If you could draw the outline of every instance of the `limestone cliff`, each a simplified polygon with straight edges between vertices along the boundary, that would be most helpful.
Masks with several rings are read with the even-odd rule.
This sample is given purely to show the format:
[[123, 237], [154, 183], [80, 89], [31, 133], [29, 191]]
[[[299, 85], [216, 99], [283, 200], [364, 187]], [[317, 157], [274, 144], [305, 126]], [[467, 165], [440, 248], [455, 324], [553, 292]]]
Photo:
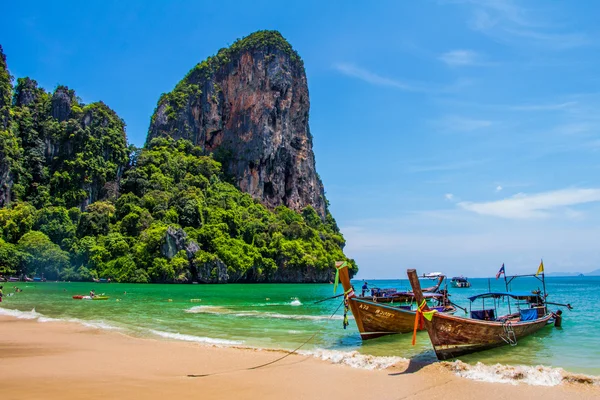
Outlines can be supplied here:
[[147, 142], [157, 137], [169, 136], [175, 139], [186, 139], [214, 154], [215, 158], [223, 163], [224, 170], [238, 187], [271, 208], [282, 204], [298, 212], [310, 204], [323, 219], [327, 212], [323, 186], [315, 168], [315, 160], [312, 148], [312, 138], [308, 124], [310, 104], [306, 77], [302, 60], [278, 31], [259, 31], [237, 41], [229, 48], [220, 50], [217, 54], [194, 67], [172, 92], [161, 96], [151, 121]]
[[0, 45], [0, 208], [11, 202], [13, 183], [14, 185], [14, 174], [15, 165], [19, 157], [19, 148], [16, 138], [12, 133], [10, 129], [10, 111], [12, 96], [12, 78], [8, 70], [6, 63], [6, 58]]

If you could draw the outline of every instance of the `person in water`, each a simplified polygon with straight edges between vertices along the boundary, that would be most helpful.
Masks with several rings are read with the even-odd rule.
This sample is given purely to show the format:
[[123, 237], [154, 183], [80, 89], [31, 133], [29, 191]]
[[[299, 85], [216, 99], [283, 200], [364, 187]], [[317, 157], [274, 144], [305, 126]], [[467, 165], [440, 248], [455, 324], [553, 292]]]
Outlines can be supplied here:
[[365, 281], [362, 287], [362, 295], [360, 296], [364, 297], [365, 296], [365, 292], [369, 291], [368, 290], [368, 282]]
[[92, 290], [90, 292], [90, 297], [93, 298], [95, 297], [95, 292], [96, 291]]

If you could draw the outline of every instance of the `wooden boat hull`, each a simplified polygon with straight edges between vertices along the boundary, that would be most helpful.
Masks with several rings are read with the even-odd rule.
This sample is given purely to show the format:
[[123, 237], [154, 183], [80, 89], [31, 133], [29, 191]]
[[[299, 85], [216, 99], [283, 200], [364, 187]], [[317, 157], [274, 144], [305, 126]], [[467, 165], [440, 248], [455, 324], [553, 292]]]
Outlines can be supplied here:
[[352, 296], [349, 300], [349, 305], [354, 317], [362, 339], [367, 340], [387, 335], [412, 332], [416, 313], [412, 311], [402, 309], [361, 299]]
[[506, 324], [495, 321], [482, 321], [454, 316], [435, 313], [431, 321], [425, 320], [425, 325], [438, 359], [444, 360], [475, 352], [503, 346], [509, 343], [509, 339], [506, 329], [512, 329], [516, 341], [526, 336], [533, 334], [548, 325], [551, 315], [547, 315], [534, 321]]

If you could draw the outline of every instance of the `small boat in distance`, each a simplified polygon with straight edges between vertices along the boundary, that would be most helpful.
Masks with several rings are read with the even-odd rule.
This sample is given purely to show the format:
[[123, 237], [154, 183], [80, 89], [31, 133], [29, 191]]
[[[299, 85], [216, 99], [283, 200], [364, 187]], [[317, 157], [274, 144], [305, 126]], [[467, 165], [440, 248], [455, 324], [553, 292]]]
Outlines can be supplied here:
[[[482, 299], [483, 305], [482, 310], [470, 310], [471, 319], [437, 312], [432, 312], [425, 302], [419, 312], [426, 318], [421, 318], [422, 322], [427, 330], [438, 360], [444, 360], [475, 352], [509, 344], [513, 346], [523, 337], [533, 334], [543, 328], [556, 316], [560, 317], [560, 311], [555, 314], [548, 312], [546, 304], [560, 304], [554, 303], [546, 303], [545, 283], [542, 274], [543, 293], [539, 290], [531, 292], [509, 292], [507, 283], [507, 292], [491, 292], [469, 297], [472, 304], [475, 300]], [[407, 272], [417, 303], [422, 304], [424, 298], [415, 269], [409, 269]], [[497, 306], [500, 299], [508, 300], [508, 314], [503, 316], [497, 316]], [[511, 309], [510, 300], [517, 300]], [[493, 303], [493, 308], [489, 306], [489, 298]], [[488, 298], [488, 308], [484, 302]], [[533, 276], [539, 279], [536, 275], [522, 275], [523, 276]]]
[[108, 300], [109, 298], [108, 296], [98, 295], [91, 297], [93, 296], [85, 295], [75, 295], [71, 298], [78, 300]]
[[466, 277], [461, 276], [459, 277], [453, 277], [451, 281], [451, 286], [455, 288], [470, 288], [472, 284], [468, 281]]

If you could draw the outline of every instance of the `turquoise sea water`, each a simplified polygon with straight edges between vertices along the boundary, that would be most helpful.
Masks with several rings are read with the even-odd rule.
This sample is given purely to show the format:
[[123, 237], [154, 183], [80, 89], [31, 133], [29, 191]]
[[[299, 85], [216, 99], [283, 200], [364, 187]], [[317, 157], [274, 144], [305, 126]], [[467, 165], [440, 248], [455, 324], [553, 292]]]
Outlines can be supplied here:
[[[5, 298], [1, 305], [0, 314], [8, 314], [26, 318], [38, 318], [40, 322], [51, 323], [53, 319], [72, 320], [106, 329], [120, 329], [131, 335], [263, 348], [294, 349], [315, 335], [301, 350], [316, 352], [326, 351], [342, 357], [346, 354], [415, 358], [422, 361], [434, 361], [435, 357], [426, 332], [419, 332], [416, 346], [411, 346], [411, 334], [395, 335], [362, 342], [352, 319], [347, 330], [342, 329], [342, 310], [339, 298], [317, 304], [313, 302], [333, 295], [333, 284], [239, 284], [217, 285], [160, 285], [47, 282], [43, 283], [4, 283]], [[549, 301], [573, 304], [574, 311], [563, 310], [563, 329], [549, 326], [536, 334], [520, 341], [516, 347], [505, 347], [462, 357], [462, 361], [473, 364], [479, 361], [485, 364], [540, 365], [563, 368], [572, 372], [600, 375], [600, 319], [595, 312], [600, 302], [600, 277], [579, 277], [557, 278], [545, 278]], [[473, 287], [466, 289], [449, 288], [453, 301], [468, 308], [467, 297], [487, 290], [488, 279], [470, 279]], [[532, 290], [542, 286], [535, 278], [522, 278], [514, 281], [512, 290]], [[369, 281], [370, 286], [409, 289], [408, 280]], [[72, 295], [87, 294], [93, 289], [98, 294], [104, 293], [111, 298], [105, 301], [73, 300]], [[490, 279], [491, 290], [504, 291], [504, 280]], [[23, 292], [8, 296], [14, 286], [21, 288]], [[354, 287], [360, 287], [363, 282], [355, 280]], [[429, 287], [432, 282], [422, 282]]]

